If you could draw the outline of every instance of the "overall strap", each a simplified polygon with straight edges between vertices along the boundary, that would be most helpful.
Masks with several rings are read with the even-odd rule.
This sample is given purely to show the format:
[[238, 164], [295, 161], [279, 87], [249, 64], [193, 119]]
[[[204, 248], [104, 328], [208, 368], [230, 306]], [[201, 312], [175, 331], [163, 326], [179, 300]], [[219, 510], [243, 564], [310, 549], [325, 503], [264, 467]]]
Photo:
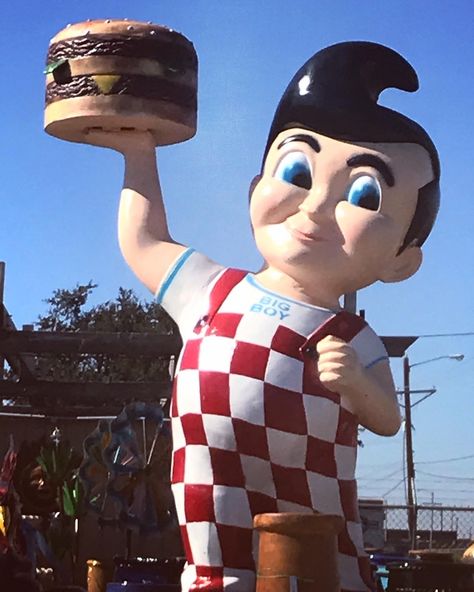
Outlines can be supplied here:
[[230, 268], [225, 270], [224, 270], [212, 288], [209, 299], [209, 306], [207, 314], [203, 317], [200, 320], [196, 326], [195, 331], [200, 331], [203, 326], [211, 324], [212, 320], [222, 304], [234, 287], [247, 275], [248, 271]]
[[310, 355], [314, 352], [315, 345], [325, 337], [329, 335], [342, 339], [348, 343], [367, 325], [366, 321], [361, 317], [352, 313], [346, 311], [342, 311], [337, 313], [315, 330], [308, 338], [305, 343], [301, 346], [300, 351], [303, 357]]

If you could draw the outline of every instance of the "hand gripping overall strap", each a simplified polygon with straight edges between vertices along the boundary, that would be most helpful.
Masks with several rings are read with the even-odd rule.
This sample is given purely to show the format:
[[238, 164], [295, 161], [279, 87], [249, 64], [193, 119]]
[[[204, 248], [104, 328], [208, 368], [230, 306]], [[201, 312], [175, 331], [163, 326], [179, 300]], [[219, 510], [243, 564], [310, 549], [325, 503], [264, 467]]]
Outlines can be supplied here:
[[339, 402], [340, 395], [327, 389], [319, 380], [317, 374], [314, 370], [316, 366], [318, 358], [318, 354], [316, 348], [317, 343], [327, 336], [331, 335], [341, 339], [348, 343], [367, 325], [364, 319], [346, 311], [341, 311], [330, 318], [313, 332], [299, 349], [301, 359], [305, 362], [304, 381], [304, 387], [307, 393], [326, 397], [334, 401]]

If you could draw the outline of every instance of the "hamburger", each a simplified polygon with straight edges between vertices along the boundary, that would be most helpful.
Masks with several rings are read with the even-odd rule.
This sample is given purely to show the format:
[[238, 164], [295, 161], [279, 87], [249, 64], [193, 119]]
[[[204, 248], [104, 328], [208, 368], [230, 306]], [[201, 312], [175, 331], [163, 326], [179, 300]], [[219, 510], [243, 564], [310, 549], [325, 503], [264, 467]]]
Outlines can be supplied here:
[[192, 43], [183, 35], [164, 26], [131, 20], [107, 20], [90, 21], [69, 25], [51, 39], [47, 59], [44, 127], [47, 133], [66, 140], [87, 143], [87, 132], [92, 129], [115, 131], [136, 129], [152, 131], [157, 145], [173, 144], [191, 138], [196, 130], [197, 96], [197, 57]]

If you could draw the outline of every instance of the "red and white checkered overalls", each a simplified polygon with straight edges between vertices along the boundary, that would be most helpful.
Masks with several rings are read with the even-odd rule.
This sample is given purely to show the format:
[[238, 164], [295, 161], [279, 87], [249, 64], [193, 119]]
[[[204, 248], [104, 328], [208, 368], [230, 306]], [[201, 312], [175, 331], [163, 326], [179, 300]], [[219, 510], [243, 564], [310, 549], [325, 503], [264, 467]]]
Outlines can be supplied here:
[[188, 565], [183, 575], [183, 592], [191, 590], [251, 592], [255, 585], [254, 535], [252, 529], [252, 517], [258, 513], [290, 511], [336, 513], [345, 517], [346, 525], [338, 540], [342, 591], [366, 591], [372, 587], [368, 559], [364, 554], [354, 475], [358, 424], [355, 416], [341, 405], [340, 396], [325, 389], [316, 378], [315, 344], [329, 333], [350, 342], [366, 324], [360, 317], [343, 312], [335, 314], [312, 334], [302, 335], [280, 324], [265, 345], [246, 342], [240, 326], [244, 315], [220, 311], [221, 305], [246, 273], [231, 269], [223, 272], [211, 292], [209, 311], [200, 321], [184, 346], [176, 376], [171, 412], [174, 444], [172, 476], [172, 484]]

